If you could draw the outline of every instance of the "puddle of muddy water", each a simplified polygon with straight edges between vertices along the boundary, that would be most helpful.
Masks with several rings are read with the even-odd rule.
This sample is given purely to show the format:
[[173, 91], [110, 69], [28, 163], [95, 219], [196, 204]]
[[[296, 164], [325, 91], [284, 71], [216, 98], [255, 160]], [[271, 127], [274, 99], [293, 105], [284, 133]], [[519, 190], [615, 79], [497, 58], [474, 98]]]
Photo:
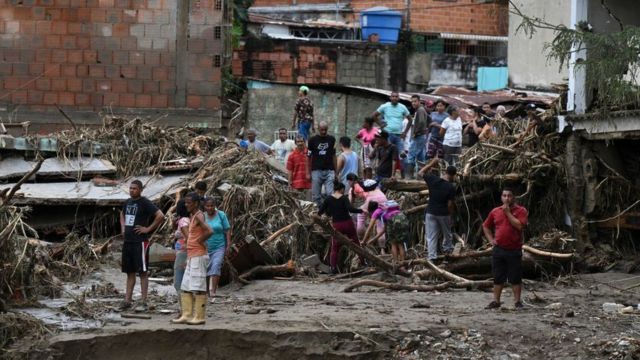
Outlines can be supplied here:
[[[63, 331], [93, 329], [101, 327], [103, 323], [97, 320], [90, 320], [79, 318], [73, 318], [61, 312], [59, 308], [67, 304], [72, 299], [55, 299], [58, 304], [63, 304], [57, 308], [53, 307], [35, 308], [28, 308], [20, 309], [20, 311], [31, 315], [39, 319], [47, 325], [51, 325]], [[63, 301], [68, 300], [66, 303]]]

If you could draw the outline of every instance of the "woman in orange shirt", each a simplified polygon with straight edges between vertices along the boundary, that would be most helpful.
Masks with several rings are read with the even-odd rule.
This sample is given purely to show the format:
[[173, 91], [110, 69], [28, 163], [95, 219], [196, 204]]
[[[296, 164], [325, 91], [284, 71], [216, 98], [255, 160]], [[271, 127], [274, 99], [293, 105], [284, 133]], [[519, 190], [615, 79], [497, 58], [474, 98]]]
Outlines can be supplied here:
[[185, 271], [181, 285], [181, 304], [182, 312], [181, 317], [171, 321], [177, 324], [184, 323], [194, 325], [205, 324], [205, 308], [207, 299], [206, 294], [206, 280], [207, 268], [209, 260], [206, 244], [206, 240], [214, 233], [205, 220], [204, 215], [200, 209], [200, 196], [195, 193], [188, 193], [185, 199], [185, 206], [190, 214], [190, 220], [188, 234], [186, 241], [187, 257], [187, 262]]

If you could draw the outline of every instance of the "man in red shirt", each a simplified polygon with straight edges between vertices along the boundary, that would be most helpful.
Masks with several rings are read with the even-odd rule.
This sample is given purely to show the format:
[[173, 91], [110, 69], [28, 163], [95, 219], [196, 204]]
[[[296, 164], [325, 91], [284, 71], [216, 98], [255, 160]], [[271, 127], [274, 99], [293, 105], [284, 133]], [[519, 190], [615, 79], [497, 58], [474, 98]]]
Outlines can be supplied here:
[[307, 150], [305, 146], [305, 141], [303, 135], [297, 135], [295, 140], [296, 148], [289, 156], [287, 160], [287, 169], [289, 173], [289, 181], [290, 187], [298, 191], [303, 192], [311, 188], [311, 183], [307, 178]]
[[[515, 308], [519, 309], [523, 307], [521, 300], [522, 258], [523, 230], [528, 221], [528, 211], [523, 207], [515, 204], [513, 190], [504, 188], [501, 195], [502, 206], [497, 207], [492, 210], [483, 224], [483, 230], [486, 237], [493, 245], [492, 268], [494, 279], [493, 295], [495, 299], [486, 307], [490, 310], [501, 306], [500, 300], [504, 283], [508, 280], [512, 287], [515, 303]], [[491, 230], [495, 229], [495, 235]]]

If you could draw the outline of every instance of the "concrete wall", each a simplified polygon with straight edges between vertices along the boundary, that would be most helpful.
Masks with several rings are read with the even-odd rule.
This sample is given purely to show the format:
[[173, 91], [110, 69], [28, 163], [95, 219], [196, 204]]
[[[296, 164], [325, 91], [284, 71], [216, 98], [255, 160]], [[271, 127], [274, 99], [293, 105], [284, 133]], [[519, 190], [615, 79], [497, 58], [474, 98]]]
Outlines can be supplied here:
[[487, 66], [494, 67], [506, 65], [506, 59], [460, 55], [438, 54], [432, 54], [431, 71], [429, 85], [431, 86], [446, 85], [468, 87], [475, 87], [477, 84], [477, 76], [478, 68]]
[[[216, 57], [224, 58], [223, 47], [222, 9], [216, 9], [214, 0], [203, 0], [196, 2], [184, 2], [176, 0], [91, 0], [43, 1], [23, 0], [19, 1], [0, 1], [0, 105], [11, 111], [17, 108], [23, 114], [22, 119], [38, 121], [37, 113], [57, 113], [56, 105], [62, 107], [73, 118], [90, 119], [89, 113], [108, 109], [118, 112], [122, 109], [200, 109], [207, 112], [210, 118], [220, 110], [221, 82], [221, 62], [216, 63]], [[75, 116], [76, 111], [84, 114]]]
[[[608, 11], [603, 8], [600, 0], [590, 0], [587, 12], [588, 16], [589, 22], [593, 27], [594, 31], [608, 33], [620, 31], [619, 23], [609, 15]], [[634, 0], [607, 0], [605, 3], [612, 14], [616, 16], [623, 24], [628, 25], [640, 26], [640, 18], [637, 11], [638, 1]]]
[[427, 88], [431, 75], [431, 70], [432, 54], [428, 53], [412, 53], [408, 55], [407, 62], [407, 91], [422, 91], [426, 86]]
[[[361, 126], [365, 117], [371, 115], [379, 105], [385, 101], [383, 97], [369, 95], [362, 93], [315, 88], [311, 87], [310, 96], [314, 104], [314, 112], [317, 123], [323, 120], [329, 122], [329, 132], [336, 137], [347, 135], [353, 138]], [[258, 81], [250, 81], [248, 85], [248, 101], [247, 126], [256, 128], [259, 133], [259, 138], [271, 145], [274, 140], [274, 132], [281, 127], [290, 128], [294, 105], [297, 98], [297, 86], [270, 83]]]
[[[521, 17], [510, 12], [509, 19], [508, 63], [511, 86], [517, 88], [549, 88], [552, 83], [563, 83], [568, 76], [567, 69], [559, 69], [559, 64], [554, 61], [548, 61], [543, 45], [553, 40], [555, 34], [550, 30], [538, 29], [531, 39], [520, 30], [516, 35], [516, 30], [521, 22]], [[539, 0], [535, 1], [525, 0], [514, 0], [515, 5], [524, 13], [532, 17], [538, 17], [552, 24], [563, 24], [570, 27], [570, 0]]]
[[381, 88], [388, 88], [389, 81], [384, 74], [386, 72], [384, 68], [385, 64], [389, 62], [387, 53], [377, 49], [371, 49], [368, 51], [350, 51], [345, 49], [338, 54], [338, 70], [336, 82], [340, 84], [354, 85]]
[[[600, 0], [590, 0], [588, 9], [587, 11], [589, 22], [593, 27], [594, 31], [606, 33], [619, 32], [620, 28], [619, 22], [612, 18], [608, 12], [602, 6]], [[638, 1], [630, 0], [608, 0], [606, 4], [611, 13], [617, 17], [624, 25], [640, 26], [640, 18], [637, 11]], [[631, 71], [625, 78], [629, 81], [633, 81], [637, 84], [640, 84], [640, 72], [638, 68], [640, 65], [636, 64], [635, 72]], [[631, 73], [636, 73], [636, 79], [631, 79]]]

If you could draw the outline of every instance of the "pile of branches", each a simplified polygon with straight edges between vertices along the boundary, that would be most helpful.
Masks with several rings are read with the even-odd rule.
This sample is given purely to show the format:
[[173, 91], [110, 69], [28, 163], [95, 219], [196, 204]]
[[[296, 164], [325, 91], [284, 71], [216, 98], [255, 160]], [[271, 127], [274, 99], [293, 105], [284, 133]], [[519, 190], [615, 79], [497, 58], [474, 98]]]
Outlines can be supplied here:
[[325, 239], [311, 231], [309, 215], [312, 207], [302, 204], [288, 186], [275, 180], [286, 175], [272, 166], [262, 154], [240, 150], [237, 145], [230, 143], [213, 154], [195, 175], [192, 181], [204, 180], [207, 184], [208, 195], [217, 197], [219, 208], [226, 213], [230, 221], [233, 243], [238, 244], [251, 237], [263, 243], [265, 249], [276, 262], [283, 262], [297, 258], [304, 254], [323, 252], [327, 243]]
[[92, 245], [90, 235], [79, 236], [76, 232], [71, 232], [65, 238], [64, 242], [59, 246], [53, 248], [49, 253], [51, 260], [49, 268], [55, 276], [66, 281], [75, 281], [90, 273], [98, 267], [100, 258], [94, 247], [98, 250], [101, 246]]
[[89, 241], [88, 236], [78, 237], [74, 232], [68, 235], [64, 243], [56, 247], [36, 239], [38, 233], [21, 220], [27, 209], [6, 205], [0, 205], [0, 226], [3, 230], [0, 234], [0, 264], [3, 268], [0, 272], [0, 300], [8, 302], [13, 301], [21, 302], [35, 300], [39, 296], [58, 296], [62, 288], [63, 281], [74, 281], [94, 270], [97, 266], [99, 258]]
[[[377, 255], [370, 248], [355, 245], [347, 238], [332, 227], [327, 220], [319, 217], [314, 217], [313, 221], [318, 226], [335, 237], [337, 241], [357, 255], [365, 259], [371, 269], [362, 269], [352, 273], [335, 276], [334, 279], [375, 274], [381, 272], [395, 276], [393, 281], [384, 281], [369, 279], [354, 281], [343, 290], [349, 292], [364, 286], [382, 288], [392, 290], [401, 290], [427, 292], [449, 289], [481, 289], [493, 287], [491, 276], [491, 259], [492, 249], [460, 251], [441, 257], [441, 260], [446, 260], [442, 265], [438, 266], [431, 261], [418, 257], [399, 263], [392, 263], [382, 256]], [[552, 271], [556, 273], [571, 267], [575, 254], [570, 252], [558, 253], [544, 251], [525, 245], [524, 247], [523, 266], [524, 272]], [[408, 268], [412, 268], [413, 272], [407, 272]]]
[[10, 349], [10, 346], [22, 339], [28, 338], [29, 348], [35, 348], [40, 343], [44, 343], [46, 336], [52, 334], [53, 330], [49, 328], [40, 320], [28, 314], [22, 313], [17, 313], [9, 312], [0, 314], [0, 358], [5, 359], [24, 359], [25, 353], [20, 351]]
[[12, 298], [21, 300], [29, 298], [38, 294], [41, 282], [36, 273], [39, 269], [35, 266], [40, 263], [41, 255], [28, 241], [29, 236], [37, 235], [35, 231], [23, 222], [23, 213], [26, 209], [4, 204], [0, 204], [0, 250], [0, 300], [7, 301]]
[[103, 156], [115, 165], [118, 177], [126, 177], [134, 175], [140, 175], [140, 169], [152, 169], [163, 161], [201, 155], [213, 149], [218, 146], [218, 142], [209, 137], [200, 135], [185, 127], [179, 128], [168, 128], [156, 126], [138, 117], [131, 119], [120, 117], [104, 116], [103, 126], [99, 128], [76, 128], [59, 132], [56, 136], [58, 143], [58, 157], [63, 158], [79, 157], [83, 152], [92, 151], [94, 145], [101, 145], [104, 149]]
[[[516, 188], [519, 203], [529, 209], [530, 224], [527, 229], [529, 234], [539, 234], [551, 228], [562, 226], [558, 222], [564, 219], [564, 208], [567, 179], [564, 166], [565, 140], [557, 132], [547, 132], [542, 129], [553, 129], [555, 118], [552, 109], [541, 115], [542, 125], [526, 137], [521, 137], [527, 124], [527, 120], [500, 118], [491, 123], [497, 128], [497, 134], [486, 142], [480, 142], [469, 148], [461, 155], [460, 162], [462, 171], [461, 184], [466, 195], [476, 193], [488, 188], [493, 193], [499, 192], [500, 188], [506, 185]], [[471, 222], [477, 221], [476, 214], [472, 214]], [[495, 202], [488, 201], [489, 205], [494, 206]], [[489, 209], [482, 209], [485, 215]]]

